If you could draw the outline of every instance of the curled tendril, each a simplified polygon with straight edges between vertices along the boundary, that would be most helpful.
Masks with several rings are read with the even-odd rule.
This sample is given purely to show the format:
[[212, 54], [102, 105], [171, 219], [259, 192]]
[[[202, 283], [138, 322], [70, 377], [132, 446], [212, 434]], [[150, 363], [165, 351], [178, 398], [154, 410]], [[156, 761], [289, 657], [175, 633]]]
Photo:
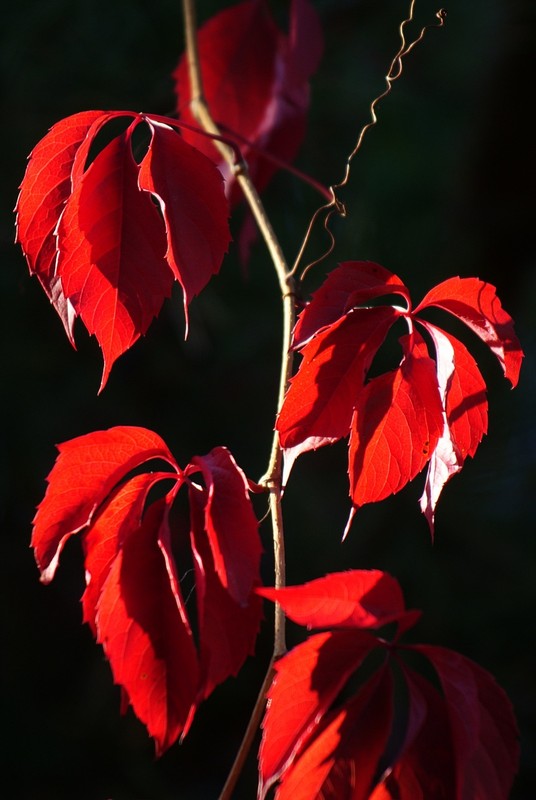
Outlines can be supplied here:
[[399, 25], [400, 46], [392, 61], [385, 76], [386, 88], [370, 103], [370, 121], [362, 127], [354, 147], [346, 160], [344, 175], [340, 182], [330, 185], [329, 190], [331, 197], [330, 201], [316, 210], [309, 224], [303, 241], [293, 266], [290, 272], [292, 276], [297, 272], [313, 230], [319, 218], [323, 216], [323, 226], [329, 238], [329, 246], [321, 256], [308, 264], [302, 271], [299, 280], [301, 282], [310, 269], [325, 260], [331, 253], [335, 246], [335, 238], [329, 226], [330, 221], [334, 214], [342, 217], [346, 217], [346, 207], [337, 195], [338, 190], [346, 186], [349, 180], [352, 162], [360, 149], [365, 136], [370, 129], [378, 123], [376, 109], [379, 103], [391, 93], [393, 83], [401, 77], [403, 70], [403, 63], [404, 59], [424, 37], [427, 31], [432, 28], [442, 28], [445, 22], [447, 13], [443, 7], [437, 11], [435, 15], [437, 22], [422, 27], [417, 37], [408, 43], [405, 34], [405, 27], [414, 20], [415, 0], [411, 0], [408, 15]]

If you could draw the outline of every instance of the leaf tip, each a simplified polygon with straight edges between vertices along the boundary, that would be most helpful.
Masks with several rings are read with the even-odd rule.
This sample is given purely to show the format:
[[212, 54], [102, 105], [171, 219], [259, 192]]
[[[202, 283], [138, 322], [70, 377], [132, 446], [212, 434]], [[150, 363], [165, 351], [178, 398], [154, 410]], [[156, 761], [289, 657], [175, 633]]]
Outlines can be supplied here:
[[350, 511], [346, 525], [342, 535], [341, 542], [345, 541], [347, 537], [354, 519], [357, 509], [357, 508], [354, 504]]
[[109, 366], [105, 357], [103, 368], [100, 384], [97, 392], [97, 396], [100, 396], [104, 389], [108, 381], [109, 376], [111, 371], [111, 363]]
[[53, 579], [59, 563], [59, 558], [63, 544], [56, 551], [54, 555], [47, 565], [43, 566], [34, 546], [35, 559], [39, 570], [39, 580], [43, 585], [47, 585], [51, 583]]
[[420, 509], [426, 520], [429, 527], [432, 544], [434, 543], [435, 525], [435, 507], [426, 487], [419, 501]]

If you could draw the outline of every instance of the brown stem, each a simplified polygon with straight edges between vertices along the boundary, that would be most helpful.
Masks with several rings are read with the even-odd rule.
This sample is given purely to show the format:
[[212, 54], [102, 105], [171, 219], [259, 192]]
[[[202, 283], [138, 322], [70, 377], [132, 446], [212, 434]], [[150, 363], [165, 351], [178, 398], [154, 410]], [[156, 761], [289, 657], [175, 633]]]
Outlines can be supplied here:
[[[294, 282], [279, 243], [257, 192], [249, 176], [247, 166], [243, 160], [237, 164], [235, 152], [222, 141], [214, 140], [214, 144], [234, 173], [257, 224], [271, 257], [280, 286], [283, 308], [283, 331], [282, 358], [277, 411], [281, 408], [292, 370], [291, 337], [295, 319]], [[260, 692], [234, 763], [219, 799], [228, 800], [231, 796], [252, 744], [264, 710], [266, 693], [272, 679], [273, 661], [285, 653], [285, 617], [280, 606], [276, 603], [275, 610], [273, 655]], [[193, 115], [204, 130], [217, 136], [221, 134], [210, 113], [204, 97], [197, 39], [197, 30], [194, 0], [183, 0], [183, 17], [185, 29], [186, 53], [189, 75], [191, 96], [190, 105]], [[260, 482], [269, 490], [274, 554], [275, 587], [280, 588], [285, 585], [285, 564], [283, 522], [281, 502], [282, 468], [282, 455], [277, 432], [274, 432], [268, 469]]]
[[264, 679], [240, 747], [228, 776], [225, 784], [219, 796], [219, 800], [230, 800], [238, 779], [241, 773], [250, 749], [253, 743], [263, 715], [266, 699], [266, 695], [272, 681], [273, 675], [273, 659], [272, 659]]

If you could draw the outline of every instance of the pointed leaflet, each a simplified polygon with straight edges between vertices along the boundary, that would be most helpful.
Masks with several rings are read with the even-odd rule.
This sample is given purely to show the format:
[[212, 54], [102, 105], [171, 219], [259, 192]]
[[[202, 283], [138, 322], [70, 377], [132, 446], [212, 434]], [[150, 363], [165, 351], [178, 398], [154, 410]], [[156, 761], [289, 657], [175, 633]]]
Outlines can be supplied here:
[[264, 732], [260, 753], [261, 775], [265, 792], [290, 763], [293, 756], [312, 733], [354, 671], [359, 667], [363, 660], [379, 643], [369, 632], [355, 629], [382, 626], [392, 621], [404, 619], [407, 614], [399, 584], [390, 575], [376, 570], [354, 570], [349, 572], [335, 573], [302, 585], [280, 589], [260, 588], [256, 593], [280, 603], [287, 616], [297, 623], [318, 628], [340, 626], [348, 629], [313, 636], [305, 643], [295, 648], [276, 664], [276, 675], [269, 693], [269, 702], [263, 726]]
[[446, 702], [456, 763], [456, 797], [461, 799], [467, 797], [484, 798], [488, 800], [502, 800], [508, 796], [517, 768], [519, 754], [517, 725], [508, 698], [489, 673], [466, 657], [445, 648], [429, 645], [418, 645], [413, 648], [429, 659], [438, 674]]
[[53, 578], [61, 551], [68, 538], [90, 524], [96, 510], [116, 485], [132, 470], [141, 464], [156, 458], [166, 460], [175, 470], [179, 469], [163, 440], [151, 431], [136, 427], [122, 426], [77, 437], [58, 446], [59, 455], [53, 468], [47, 479], [48, 488], [35, 516], [32, 542], [42, 581], [49, 582]]
[[139, 186], [156, 197], [161, 206], [167, 233], [167, 247], [166, 258], [176, 278], [183, 288], [185, 313], [187, 319], [187, 307], [193, 297], [203, 289], [213, 275], [218, 272], [230, 240], [228, 224], [228, 205], [224, 195], [223, 184], [220, 174], [208, 158], [185, 142], [176, 132], [162, 124], [147, 118], [152, 134], [151, 144], [140, 165]]
[[[238, 133], [246, 139], [252, 139], [260, 125], [270, 100], [275, 78], [274, 62], [278, 43], [278, 31], [264, 3], [257, 0], [248, 0], [221, 11], [212, 17], [199, 28], [197, 35], [204, 94], [213, 117], [218, 124]], [[181, 118], [194, 125], [198, 125], [189, 108], [191, 92], [186, 55], [184, 53], [174, 74], [178, 99], [178, 109]], [[221, 158], [208, 137], [184, 130], [184, 138], [218, 163]]]
[[391, 326], [398, 317], [398, 313], [390, 307], [352, 310], [318, 333], [301, 351], [303, 357], [298, 371], [292, 380], [276, 424], [282, 447], [287, 451], [296, 447], [303, 452], [347, 435], [356, 401], [373, 358]]
[[[275, 84], [273, 88], [273, 96], [254, 141], [258, 151], [258, 160], [253, 147], [247, 157], [248, 164], [252, 164], [255, 171], [254, 181], [261, 191], [268, 184], [279, 165], [278, 161], [291, 163], [297, 154], [305, 135], [310, 96], [309, 80], [318, 68], [323, 52], [323, 34], [320, 20], [309, 0], [290, 0], [289, 36], [278, 34], [279, 56], [275, 62]], [[273, 154], [278, 160], [272, 161], [262, 157], [264, 153]]]
[[[429, 797], [484, 800], [506, 800], [509, 796], [511, 785], [517, 769], [518, 755], [517, 730], [510, 703], [502, 691], [487, 672], [473, 662], [457, 653], [437, 646], [417, 645], [411, 647], [429, 659], [439, 675], [444, 696], [439, 694], [432, 684], [401, 663], [409, 695], [410, 714], [419, 718], [413, 728], [413, 735], [405, 741], [401, 752], [371, 796], [370, 800], [425, 800]], [[421, 707], [423, 703], [427, 709], [424, 717]], [[414, 714], [415, 706], [419, 706], [418, 713]]]
[[[377, 640], [366, 631], [358, 635], [353, 631], [337, 631], [333, 633], [322, 633], [312, 636], [305, 642], [292, 650], [275, 664], [275, 676], [268, 694], [267, 708], [263, 723], [263, 736], [259, 753], [260, 775], [263, 797], [274, 782], [278, 780], [315, 729], [319, 721], [327, 712], [350, 677], [359, 667], [365, 658], [377, 645]], [[270, 597], [269, 590], [258, 591], [265, 596]]]
[[473, 457], [483, 436], [487, 431], [488, 416], [487, 411], [486, 386], [475, 360], [459, 340], [429, 323], [423, 323], [433, 340], [436, 352], [438, 383], [441, 393], [445, 395], [443, 402], [450, 434], [457, 453], [462, 462], [467, 457]]
[[[275, 25], [263, 0], [248, 0], [219, 12], [199, 29], [198, 42], [204, 93], [212, 116], [225, 135], [232, 139], [234, 135], [248, 163], [250, 175], [261, 192], [277, 168], [261, 155], [263, 151], [287, 162], [294, 158], [303, 138], [309, 98], [308, 80], [317, 67], [322, 51], [322, 33], [316, 14], [307, 0], [293, 0], [290, 11], [290, 36], [283, 35]], [[240, 197], [235, 180], [208, 138], [185, 130], [184, 138], [214, 160], [226, 178], [228, 195], [235, 203]], [[179, 114], [184, 121], [197, 125], [189, 106], [191, 94], [186, 57], [183, 56], [175, 73]]]
[[[445, 700], [431, 683], [405, 665], [400, 663], [408, 692], [408, 720], [406, 736], [401, 749], [394, 760], [385, 771], [380, 781], [370, 796], [369, 800], [428, 800], [428, 798], [452, 798], [452, 800], [466, 800], [456, 794], [454, 777], [455, 767], [451, 734]], [[474, 800], [488, 800], [475, 795], [467, 795]]]
[[475, 361], [461, 342], [435, 326], [421, 321], [432, 338], [436, 352], [438, 385], [444, 410], [444, 429], [430, 460], [424, 491], [420, 501], [422, 510], [426, 517], [433, 533], [435, 508], [444, 484], [455, 474], [461, 470], [467, 456], [473, 456], [483, 436], [487, 430], [487, 411], [486, 386]]
[[[218, 527], [217, 513], [215, 520], [211, 520], [211, 509], [207, 491], [191, 483], [189, 492], [191, 523], [191, 544], [194, 560], [195, 580], [200, 657], [200, 684], [199, 701], [208, 696], [214, 687], [231, 675], [236, 675], [247, 656], [252, 654], [262, 614], [262, 604], [258, 596], [251, 593], [251, 589], [260, 582], [259, 573], [260, 548], [256, 521], [253, 529], [243, 528], [240, 521], [241, 513], [233, 519], [232, 512], [227, 522], [226, 546], [234, 547], [235, 558], [240, 565], [240, 547], [244, 546], [246, 550], [256, 548], [258, 556], [255, 562], [243, 561], [241, 565], [241, 584], [250, 586], [250, 592], [238, 602], [223, 581], [214, 563], [222, 549], [215, 536]], [[247, 538], [253, 538], [253, 545], [247, 542]]]
[[[102, 390], [114, 361], [145, 333], [171, 291], [174, 276], [183, 286], [185, 307], [219, 268], [229, 242], [228, 209], [220, 174], [209, 159], [191, 148], [157, 118], [131, 112], [94, 112], [75, 115], [57, 124], [35, 149], [22, 184], [17, 209], [18, 238], [28, 259], [30, 270], [37, 274], [64, 323], [69, 338], [73, 341], [74, 316], [80, 316], [90, 333], [96, 335], [104, 355]], [[88, 164], [90, 149], [104, 124], [117, 116], [132, 119], [127, 131], [114, 137]], [[142, 121], [151, 127], [152, 137], [149, 149], [139, 166], [132, 155], [132, 135]]]
[[319, 289], [313, 293], [311, 301], [301, 313], [293, 333], [293, 346], [298, 349], [323, 328], [331, 325], [353, 308], [364, 305], [368, 301], [385, 295], [400, 294], [409, 305], [409, 294], [407, 288], [398, 277], [377, 263], [368, 261], [351, 261], [342, 263], [329, 274]]
[[463, 278], [455, 277], [442, 282], [428, 292], [414, 312], [416, 314], [428, 306], [436, 306], [445, 310], [457, 317], [478, 335], [488, 346], [498, 359], [506, 377], [514, 387], [518, 381], [523, 354], [515, 332], [513, 320], [503, 308], [496, 294], [495, 287], [476, 278]]
[[73, 162], [79, 149], [87, 148], [98, 130], [109, 118], [109, 114], [99, 110], [78, 113], [62, 120], [52, 127], [30, 154], [29, 161], [21, 186], [16, 208], [16, 241], [20, 243], [32, 274], [37, 275], [44, 289], [63, 322], [67, 334], [72, 342], [72, 327], [74, 320], [56, 274], [57, 243], [55, 233], [57, 224], [65, 203], [72, 190], [72, 178]]
[[275, 795], [275, 800], [310, 800], [319, 796], [326, 800], [368, 800], [370, 790], [389, 736], [392, 722], [392, 678], [389, 670], [383, 667], [349, 700], [339, 709], [330, 713], [322, 722], [316, 735], [303, 749], [285, 773]]
[[[75, 532], [82, 532], [86, 572], [86, 589], [82, 599], [84, 615], [110, 661], [113, 673], [134, 710], [156, 741], [158, 753], [168, 748], [180, 733], [186, 733], [199, 702], [209, 694], [216, 684], [237, 673], [247, 655], [252, 652], [262, 612], [261, 600], [252, 590], [260, 582], [259, 567], [261, 550], [256, 521], [248, 499], [246, 478], [228, 451], [217, 447], [205, 457], [195, 457], [183, 472], [178, 466], [162, 440], [148, 430], [124, 427], [90, 434], [59, 446], [60, 455], [49, 477], [49, 488], [36, 516], [32, 543], [45, 581], [52, 579], [64, 541]], [[189, 485], [191, 505], [191, 544], [194, 560], [200, 653], [196, 650], [172, 552], [168, 516], [178, 491], [185, 482]], [[165, 460], [173, 467], [171, 472], [149, 472], [131, 477], [132, 470], [153, 459]], [[148, 502], [149, 491], [162, 480], [173, 484], [164, 499]], [[198, 487], [190, 478], [202, 472], [207, 488]], [[231, 553], [244, 552], [235, 565], [230, 565]], [[219, 560], [219, 572], [213, 565]]]
[[112, 565], [126, 538], [132, 530], [136, 530], [140, 527], [148, 493], [153, 486], [160, 481], [170, 477], [176, 480], [178, 476], [167, 473], [152, 472], [138, 475], [118, 487], [99, 510], [94, 520], [82, 535], [86, 585], [82, 600], [84, 622], [88, 623], [96, 636], [95, 618], [97, 604], [105, 581]]
[[149, 195], [137, 188], [138, 167], [133, 158], [129, 136], [124, 134], [115, 138], [96, 157], [82, 177], [67, 203], [58, 228], [58, 272], [66, 296], [82, 319], [89, 333], [96, 335], [103, 353], [104, 365], [101, 390], [115, 360], [146, 332], [152, 320], [159, 312], [165, 298], [170, 296], [173, 278], [165, 258], [166, 241], [161, 219]]
[[377, 570], [354, 570], [345, 572], [336, 573], [311, 581], [299, 586], [277, 589], [265, 588], [259, 589], [258, 593], [280, 604], [288, 617], [299, 624], [314, 628], [339, 627], [376, 628], [398, 619], [405, 611], [403, 596], [398, 582], [388, 574]]
[[289, 28], [289, 36], [287, 54], [287, 66], [289, 70], [290, 83], [298, 88], [309, 79], [318, 68], [323, 52], [323, 34], [320, 20], [315, 10], [308, 0], [291, 0]]
[[[467, 454], [473, 456], [488, 424], [485, 385], [475, 362], [462, 343], [416, 315], [420, 311], [434, 304], [459, 317], [493, 349], [513, 385], [517, 382], [522, 355], [510, 317], [502, 309], [492, 286], [476, 279], [451, 279], [432, 289], [414, 311], [408, 290], [398, 277], [374, 262], [343, 262], [328, 277], [301, 314], [293, 334], [293, 347], [301, 350], [302, 362], [288, 389], [276, 425], [284, 451], [284, 484], [296, 458], [302, 453], [334, 441], [350, 432], [349, 455], [350, 493], [353, 505], [346, 532], [359, 505], [380, 500], [399, 490], [431, 461], [421, 505], [433, 532], [435, 506], [445, 482], [462, 467]], [[363, 387], [371, 361], [391, 326], [398, 318], [405, 318], [411, 335], [402, 339], [405, 355], [398, 370], [375, 377]], [[406, 303], [406, 309], [397, 305], [363, 307], [369, 300], [398, 293]], [[415, 322], [427, 330], [436, 349], [437, 366], [429, 356], [425, 342], [415, 330]]]
[[198, 681], [197, 659], [191, 631], [186, 621], [171, 552], [167, 518], [169, 507], [163, 498], [150, 506], [140, 527], [130, 531], [117, 555], [105, 581], [97, 607], [96, 624], [99, 639], [110, 662], [115, 682], [121, 685], [136, 713], [157, 743], [157, 756], [170, 746], [187, 724], [196, 694]]
[[420, 472], [430, 458], [443, 430], [443, 419], [434, 361], [428, 356], [425, 343], [418, 332], [401, 338], [404, 356], [399, 369], [373, 379], [365, 386], [357, 399], [350, 437], [349, 460], [350, 493], [354, 508], [383, 499], [401, 489]]
[[247, 602], [250, 596], [253, 584], [258, 576], [258, 567], [261, 554], [260, 540], [257, 534], [258, 523], [249, 500], [247, 479], [227, 449], [219, 446], [205, 456], [192, 459], [191, 466], [199, 467], [205, 483], [203, 498], [205, 509], [205, 527], [209, 540], [216, 571], [223, 587], [239, 605]]
[[[260, 798], [276, 780], [282, 781], [275, 798], [281, 800], [316, 797], [373, 800], [414, 800], [432, 797], [474, 798], [506, 800], [518, 762], [517, 730], [510, 703], [489, 674], [468, 659], [452, 651], [431, 645], [400, 645], [398, 632], [392, 643], [349, 624], [346, 630], [333, 630], [310, 637], [277, 662], [275, 679], [269, 692], [260, 755], [261, 777]], [[387, 681], [386, 665], [354, 696], [330, 712], [330, 706], [367, 654], [378, 648], [386, 659], [395, 658], [408, 687], [403, 726], [395, 724], [396, 735], [383, 756], [392, 717], [390, 700], [385, 707], [385, 692], [376, 692], [377, 683]], [[258, 589], [260, 594], [280, 601], [292, 619], [295, 610], [300, 622], [318, 625], [341, 619], [335, 574], [307, 585], [278, 590]], [[378, 593], [377, 602], [379, 619], [399, 608], [400, 629], [411, 627], [410, 612], [406, 612], [395, 582], [386, 575], [388, 591]], [[401, 660], [404, 650], [415, 651], [429, 660], [437, 673], [443, 692], [442, 696], [430, 682], [407, 668]], [[360, 588], [355, 592], [357, 615], [345, 614], [360, 625]], [[366, 585], [371, 576], [355, 571], [355, 586]], [[314, 585], [325, 581], [326, 592], [318, 599], [320, 593]], [[345, 580], [353, 581], [353, 573], [342, 573]], [[383, 775], [378, 778], [378, 763], [382, 763]], [[312, 585], [308, 615], [307, 593]], [[374, 777], [379, 781], [375, 789], [371, 783]]]

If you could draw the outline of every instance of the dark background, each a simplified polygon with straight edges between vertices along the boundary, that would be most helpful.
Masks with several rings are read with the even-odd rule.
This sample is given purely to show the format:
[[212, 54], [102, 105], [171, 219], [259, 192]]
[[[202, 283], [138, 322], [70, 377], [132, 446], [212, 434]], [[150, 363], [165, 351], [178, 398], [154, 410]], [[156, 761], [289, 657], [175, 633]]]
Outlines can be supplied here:
[[[259, 640], [258, 659], [249, 661], [240, 676], [219, 688], [199, 712], [189, 737], [156, 762], [145, 731], [132, 715], [119, 716], [119, 695], [101, 652], [81, 622], [82, 565], [78, 541], [70, 540], [54, 583], [41, 586], [29, 546], [31, 520], [55, 456], [54, 443], [115, 424], [139, 424], [159, 432], [182, 464], [220, 443], [228, 446], [251, 478], [261, 476], [268, 458], [276, 392], [280, 339], [280, 315], [276, 281], [262, 246], [256, 246], [245, 277], [233, 247], [220, 275], [192, 305], [191, 337], [184, 343], [180, 296], [169, 302], [147, 336], [116, 364], [105, 392], [97, 398], [101, 364], [97, 343], [78, 326], [78, 353], [69, 346], [59, 322], [13, 241], [13, 209], [27, 154], [53, 123], [77, 111], [95, 108], [171, 112], [175, 101], [171, 74], [183, 46], [179, 0], [69, 0], [19, 0], [4, 7], [1, 40], [3, 111], [1, 131], [2, 373], [1, 586], [3, 789], [12, 800], [162, 800], [216, 797], [233, 758], [269, 656], [270, 634], [267, 624]], [[379, 110], [380, 123], [367, 137], [344, 195], [350, 215], [334, 225], [338, 244], [331, 259], [311, 274], [311, 287], [341, 259], [374, 259], [398, 274], [409, 284], [416, 302], [429, 287], [452, 275], [474, 275], [494, 283], [507, 310], [513, 315], [526, 355], [519, 388], [511, 392], [495, 360], [475, 337], [467, 337], [489, 385], [490, 432], [473, 461], [447, 486], [438, 509], [435, 545], [417, 506], [422, 477], [396, 497], [359, 511], [346, 543], [339, 542], [348, 512], [345, 443], [303, 457], [295, 467], [285, 501], [289, 583], [305, 580], [335, 569], [370, 566], [388, 570], [400, 580], [409, 606], [425, 612], [413, 638], [458, 649], [490, 670], [512, 698], [522, 735], [522, 764], [512, 798], [526, 800], [536, 797], [535, 497], [535, 196], [536, 178], [533, 117], [536, 5], [530, 0], [451, 0], [445, 29], [431, 32], [406, 62], [404, 75]], [[398, 44], [397, 27], [407, 8], [404, 1], [317, 0], [326, 35], [326, 54], [314, 82], [309, 133], [297, 164], [326, 184], [338, 179]], [[289, 259], [293, 258], [318, 197], [292, 177], [279, 174], [264, 198]], [[235, 796], [254, 797], [255, 765], [253, 758]], [[432, 21], [437, 5], [421, 0], [416, 11], [420, 22]], [[224, 4], [199, 2], [201, 21]], [[312, 240], [311, 258], [325, 245], [320, 235]], [[270, 582], [270, 555], [266, 555], [266, 581]], [[269, 530], [262, 531], [269, 554]]]

